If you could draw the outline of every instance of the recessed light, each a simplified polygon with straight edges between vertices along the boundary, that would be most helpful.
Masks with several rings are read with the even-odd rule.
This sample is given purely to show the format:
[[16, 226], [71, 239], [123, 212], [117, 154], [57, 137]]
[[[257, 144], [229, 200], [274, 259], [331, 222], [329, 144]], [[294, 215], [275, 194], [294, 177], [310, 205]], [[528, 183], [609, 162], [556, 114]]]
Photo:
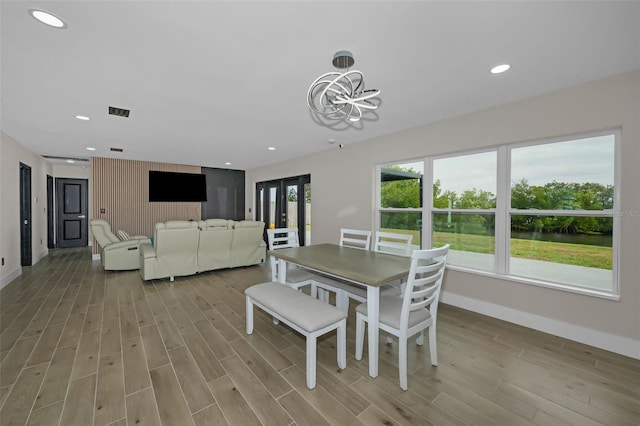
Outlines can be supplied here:
[[329, 140], [328, 138], [328, 143], [331, 144], [335, 144], [335, 139], [331, 138]]
[[70, 159], [67, 159], [66, 162], [69, 163], [75, 163], [75, 161]]
[[502, 65], [498, 65], [492, 68], [490, 71], [491, 74], [499, 74], [504, 72], [510, 69], [511, 66], [508, 64], [500, 64]]
[[90, 117], [85, 116], [81, 115], [77, 115], [74, 117], [80, 120], [87, 121], [91, 120], [90, 119]]
[[61, 29], [67, 28], [67, 24], [60, 18], [48, 12], [36, 9], [29, 9], [29, 13], [36, 19], [40, 22], [52, 27], [56, 28]]
[[229, 166], [230, 164], [231, 166], [231, 162], [225, 162], [225, 165]]
[[87, 147], [86, 150], [90, 151], [94, 151], [97, 149], [93, 147]]
[[274, 147], [268, 147], [268, 151], [269, 150], [273, 151], [277, 149]]

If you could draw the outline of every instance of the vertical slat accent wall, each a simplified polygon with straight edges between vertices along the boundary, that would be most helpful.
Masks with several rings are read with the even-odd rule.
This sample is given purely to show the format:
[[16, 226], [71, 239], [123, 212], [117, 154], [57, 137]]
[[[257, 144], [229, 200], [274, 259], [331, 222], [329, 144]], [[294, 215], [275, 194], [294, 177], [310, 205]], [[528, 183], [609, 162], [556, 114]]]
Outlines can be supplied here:
[[[201, 220], [201, 202], [149, 202], [148, 185], [149, 170], [190, 173], [201, 173], [201, 167], [184, 165], [95, 157], [90, 160], [92, 164], [92, 218], [98, 218], [106, 220], [115, 234], [117, 230], [123, 230], [133, 235], [141, 235], [152, 236], [155, 223], [171, 220]], [[93, 254], [99, 253], [99, 247], [94, 239], [93, 244]], [[105, 213], [100, 213], [101, 209], [105, 209]]]

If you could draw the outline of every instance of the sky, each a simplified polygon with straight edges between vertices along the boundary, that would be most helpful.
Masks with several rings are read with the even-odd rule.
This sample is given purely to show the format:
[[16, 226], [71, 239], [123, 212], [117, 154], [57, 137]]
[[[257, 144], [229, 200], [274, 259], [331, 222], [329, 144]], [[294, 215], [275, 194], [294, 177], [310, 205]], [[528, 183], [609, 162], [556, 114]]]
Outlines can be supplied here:
[[[512, 154], [511, 183], [526, 179], [530, 185], [542, 186], [553, 181], [572, 183], [582, 183], [589, 182], [612, 186], [614, 182], [614, 135], [608, 135], [548, 144], [527, 146], [512, 149]], [[479, 189], [496, 194], [496, 151], [454, 157], [434, 159], [434, 180], [440, 178], [442, 191], [451, 190], [459, 194], [468, 189]], [[403, 166], [423, 173], [422, 161], [414, 163], [404, 163]]]

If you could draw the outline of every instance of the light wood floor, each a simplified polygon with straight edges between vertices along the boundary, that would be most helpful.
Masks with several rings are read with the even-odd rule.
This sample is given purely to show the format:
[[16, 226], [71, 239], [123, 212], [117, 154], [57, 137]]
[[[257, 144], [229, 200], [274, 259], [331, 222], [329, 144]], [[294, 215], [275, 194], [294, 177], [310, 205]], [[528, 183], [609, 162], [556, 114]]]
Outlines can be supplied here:
[[256, 310], [256, 333], [245, 335], [244, 288], [267, 279], [268, 267], [262, 266], [206, 273], [191, 277], [142, 283], [137, 272], [103, 272], [91, 258], [89, 249], [56, 249], [0, 292], [0, 425], [293, 425], [393, 425], [397, 424], [476, 425], [640, 425], [640, 362], [611, 353], [441, 304], [438, 325], [439, 367], [431, 367], [427, 347], [411, 345], [409, 391], [401, 392], [397, 377], [397, 345], [388, 345], [381, 339], [380, 377], [369, 378], [367, 362], [354, 360], [353, 305], [349, 321], [347, 370], [338, 370], [335, 359], [335, 332], [319, 343], [318, 387], [310, 392], [305, 385], [303, 338], [282, 325], [275, 326], [268, 317]]

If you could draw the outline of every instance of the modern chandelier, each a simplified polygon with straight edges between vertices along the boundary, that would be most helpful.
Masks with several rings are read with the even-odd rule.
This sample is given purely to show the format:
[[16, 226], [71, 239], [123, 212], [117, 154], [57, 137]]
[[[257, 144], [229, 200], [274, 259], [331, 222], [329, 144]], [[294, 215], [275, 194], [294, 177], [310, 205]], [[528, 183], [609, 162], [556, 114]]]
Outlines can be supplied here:
[[332, 120], [347, 120], [351, 122], [358, 122], [367, 111], [378, 109], [378, 104], [374, 98], [380, 94], [380, 89], [364, 89], [364, 78], [362, 72], [357, 70], [348, 70], [354, 63], [353, 53], [346, 51], [339, 51], [334, 54], [332, 63], [337, 69], [345, 71], [335, 71], [326, 73], [317, 78], [309, 87], [307, 97], [309, 108], [315, 113], [322, 117]]

